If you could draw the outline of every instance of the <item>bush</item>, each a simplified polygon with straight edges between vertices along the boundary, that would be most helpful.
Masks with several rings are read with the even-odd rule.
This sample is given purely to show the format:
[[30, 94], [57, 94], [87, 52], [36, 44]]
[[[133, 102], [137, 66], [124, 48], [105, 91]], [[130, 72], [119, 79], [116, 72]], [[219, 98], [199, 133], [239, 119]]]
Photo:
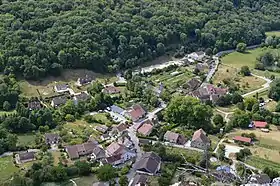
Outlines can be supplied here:
[[69, 122], [74, 122], [75, 121], [75, 117], [73, 115], [69, 114], [68, 113], [65, 117], [65, 120]]

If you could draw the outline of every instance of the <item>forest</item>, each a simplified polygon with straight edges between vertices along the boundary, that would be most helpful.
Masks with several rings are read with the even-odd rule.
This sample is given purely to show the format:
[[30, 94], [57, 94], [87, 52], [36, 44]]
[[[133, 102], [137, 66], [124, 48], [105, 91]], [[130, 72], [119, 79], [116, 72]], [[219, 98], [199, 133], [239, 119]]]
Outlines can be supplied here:
[[35, 0], [31, 1], [21, 0], [7, 0], [0, 2], [0, 70], [6, 74], [14, 73], [27, 79], [37, 79], [49, 75], [59, 75], [63, 68], [85, 68], [99, 72], [112, 72], [137, 66], [145, 62], [153, 59], [169, 51], [185, 52], [200, 49], [209, 49], [215, 53], [221, 50], [235, 48], [238, 43], [242, 42], [248, 45], [259, 44], [265, 39], [265, 31], [280, 29], [280, 2], [275, 0], [194, 0], [190, 1], [178, 0], [108, 0], [104, 1], [76, 0]]

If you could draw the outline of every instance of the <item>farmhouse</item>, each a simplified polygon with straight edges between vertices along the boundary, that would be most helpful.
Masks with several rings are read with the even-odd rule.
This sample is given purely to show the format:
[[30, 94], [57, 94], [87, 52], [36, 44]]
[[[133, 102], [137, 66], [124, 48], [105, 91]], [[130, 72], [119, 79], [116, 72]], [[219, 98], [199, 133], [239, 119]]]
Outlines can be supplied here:
[[70, 87], [66, 84], [58, 84], [54, 86], [54, 90], [59, 93], [61, 93], [69, 91], [68, 87], [69, 88]]
[[195, 132], [194, 132], [191, 143], [191, 147], [202, 149], [204, 150], [205, 149], [209, 147], [210, 145], [210, 141], [206, 135], [206, 133], [202, 130], [204, 129], [200, 129]]
[[16, 154], [15, 159], [16, 163], [19, 164], [25, 163], [27, 162], [34, 161], [36, 159], [35, 154], [35, 152], [23, 152], [25, 153]]
[[250, 143], [249, 144], [252, 142], [252, 139], [247, 137], [240, 136], [236, 136], [232, 139], [236, 142]]
[[48, 145], [58, 144], [60, 140], [60, 138], [58, 134], [50, 133], [46, 133], [45, 136], [45, 143]]
[[52, 107], [58, 107], [65, 104], [67, 102], [67, 98], [63, 96], [59, 96], [61, 97], [55, 97], [53, 98], [51, 103]]
[[253, 121], [253, 124], [255, 128], [265, 128], [267, 126], [267, 122], [261, 121]]
[[131, 121], [135, 121], [134, 122], [139, 120], [143, 118], [146, 114], [146, 112], [142, 106], [138, 104], [137, 104], [133, 106], [128, 112], [129, 117], [133, 120]]
[[184, 145], [186, 143], [186, 139], [182, 135], [171, 131], [167, 131], [164, 135], [164, 140], [167, 141], [172, 142], [170, 143], [175, 143], [180, 145]]
[[116, 94], [120, 93], [120, 89], [114, 86], [110, 85], [107, 86], [106, 85], [102, 91], [103, 93], [110, 94]]
[[219, 97], [220, 97], [227, 94], [228, 90], [225, 88], [214, 87], [212, 84], [207, 84], [209, 85], [206, 85], [197, 89], [190, 93], [188, 94], [196, 98], [201, 100], [203, 102], [207, 101], [211, 101], [215, 104]]
[[143, 154], [141, 158], [138, 162], [135, 163], [135, 169], [137, 173], [150, 175], [154, 175], [158, 174], [161, 166], [161, 159], [158, 155], [153, 152], [148, 152], [144, 154]]
[[93, 80], [94, 79], [90, 77], [87, 75], [84, 77], [82, 77], [78, 78], [77, 82], [76, 83], [77, 86], [83, 86], [88, 84], [92, 82]]
[[67, 146], [65, 149], [68, 154], [70, 159], [76, 159], [82, 156], [84, 156], [92, 154], [92, 153], [94, 149], [97, 145], [96, 144], [91, 142], [86, 142], [88, 143], [85, 143], [77, 145]]

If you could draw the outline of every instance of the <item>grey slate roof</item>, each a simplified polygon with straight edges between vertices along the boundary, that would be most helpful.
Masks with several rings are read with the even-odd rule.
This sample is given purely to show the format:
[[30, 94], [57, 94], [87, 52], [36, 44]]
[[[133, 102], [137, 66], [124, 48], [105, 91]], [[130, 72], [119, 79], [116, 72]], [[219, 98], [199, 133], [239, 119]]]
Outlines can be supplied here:
[[35, 152], [23, 152], [25, 153], [20, 153], [19, 156], [19, 158], [21, 161], [33, 159], [35, 158]]
[[65, 104], [67, 102], [67, 98], [63, 96], [59, 97], [52, 98], [54, 99], [52, 100], [55, 106], [59, 106]]
[[148, 152], [144, 154], [143, 154], [141, 158], [137, 163], [136, 161], [135, 169], [139, 171], [150, 173], [152, 174], [156, 174], [159, 164], [161, 164], [161, 159], [158, 155], [153, 152]]

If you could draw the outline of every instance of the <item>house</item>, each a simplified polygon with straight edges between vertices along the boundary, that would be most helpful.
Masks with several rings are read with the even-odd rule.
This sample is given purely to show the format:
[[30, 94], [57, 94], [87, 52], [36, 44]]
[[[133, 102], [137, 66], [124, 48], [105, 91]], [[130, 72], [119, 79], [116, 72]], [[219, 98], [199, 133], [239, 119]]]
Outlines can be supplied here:
[[125, 110], [115, 105], [111, 105], [113, 106], [109, 107], [112, 112], [119, 114], [124, 116], [125, 112]]
[[256, 175], [252, 175], [249, 180], [249, 183], [252, 184], [267, 184], [271, 182], [271, 181], [270, 177], [266, 174], [254, 174]]
[[200, 79], [196, 78], [192, 78], [192, 79], [187, 82], [187, 83], [183, 85], [184, 88], [192, 91], [196, 89], [200, 86], [201, 82]]
[[261, 121], [253, 121], [253, 124], [255, 128], [266, 128], [267, 124], [268, 126], [267, 122]]
[[169, 142], [178, 144], [180, 145], [184, 145], [186, 143], [186, 139], [182, 135], [171, 131], [167, 131], [164, 135], [164, 140]]
[[61, 97], [55, 97], [53, 98], [51, 103], [52, 107], [58, 107], [65, 104], [67, 102], [67, 98], [63, 96], [59, 96]]
[[35, 153], [36, 152], [23, 152], [25, 153], [20, 153], [15, 155], [15, 160], [17, 164], [20, 164], [36, 160]]
[[36, 110], [41, 109], [41, 104], [39, 100], [31, 100], [33, 101], [29, 101], [28, 104], [28, 109], [31, 110]]
[[132, 180], [130, 182], [128, 186], [147, 186], [148, 184], [148, 176], [143, 174], [136, 174]]
[[194, 133], [192, 137], [191, 146], [192, 147], [196, 148], [203, 149], [203, 150], [208, 148], [209, 146], [210, 148], [210, 141], [206, 135], [206, 133], [202, 130], [204, 129], [200, 129], [195, 132]]
[[145, 121], [141, 123], [140, 127], [138, 127], [137, 132], [142, 135], [145, 136], [149, 136], [151, 133], [153, 129], [153, 122], [152, 124], [151, 120], [145, 120]]
[[54, 86], [54, 90], [59, 93], [68, 92], [69, 91], [69, 87], [68, 84], [58, 84]]
[[196, 61], [202, 61], [205, 56], [205, 53], [202, 51], [198, 51], [200, 52], [194, 52], [188, 55], [188, 58], [193, 60]]
[[137, 173], [151, 175], [155, 175], [159, 173], [161, 165], [161, 159], [158, 155], [153, 152], [147, 152], [145, 153], [144, 153], [139, 161], [135, 163], [135, 169]]
[[93, 151], [96, 146], [96, 144], [91, 142], [86, 142], [86, 143], [75, 145], [69, 146], [68, 145], [65, 149], [68, 154], [70, 159], [76, 159], [82, 156], [84, 156], [92, 154]]
[[136, 155], [136, 153], [130, 150], [126, 147], [123, 145], [116, 142], [112, 142], [106, 149], [106, 155], [107, 157], [103, 163], [108, 163], [114, 166], [120, 164], [121, 164], [135, 157]]
[[95, 160], [99, 160], [105, 158], [106, 157], [106, 153], [104, 149], [102, 147], [98, 146], [96, 146], [93, 150], [93, 151], [91, 155], [91, 159]]
[[58, 144], [60, 141], [60, 136], [58, 134], [52, 133], [46, 133], [45, 136], [45, 143], [48, 145]]
[[95, 129], [99, 132], [103, 133], [103, 134], [107, 132], [109, 128], [107, 126], [103, 125], [98, 125], [98, 127], [97, 125]]
[[125, 123], [121, 123], [116, 126], [114, 126], [110, 132], [110, 135], [113, 136], [120, 136], [125, 133], [128, 127]]
[[125, 146], [126, 147], [130, 149], [132, 149], [134, 145], [134, 144], [130, 138], [129, 136], [120, 136], [122, 137], [118, 138], [118, 143]]
[[77, 82], [76, 83], [77, 86], [83, 86], [89, 84], [93, 81], [93, 78], [87, 75], [84, 77], [78, 78]]
[[195, 70], [196, 69], [200, 72], [204, 72], [209, 69], [209, 67], [207, 63], [200, 63], [196, 64]]
[[110, 94], [117, 94], [121, 92], [119, 88], [116, 87], [111, 85], [107, 85], [107, 87], [106, 85], [102, 91], [103, 93]]
[[240, 136], [236, 136], [232, 139], [236, 142], [250, 143], [249, 144], [252, 142], [252, 139], [247, 137]]
[[133, 122], [135, 122], [143, 118], [144, 116], [145, 118], [146, 112], [141, 105], [137, 104], [133, 106], [128, 112], [129, 117], [131, 118]]
[[78, 104], [79, 101], [87, 101], [90, 97], [90, 95], [86, 94], [88, 93], [82, 92], [74, 96], [74, 103], [77, 104]]

